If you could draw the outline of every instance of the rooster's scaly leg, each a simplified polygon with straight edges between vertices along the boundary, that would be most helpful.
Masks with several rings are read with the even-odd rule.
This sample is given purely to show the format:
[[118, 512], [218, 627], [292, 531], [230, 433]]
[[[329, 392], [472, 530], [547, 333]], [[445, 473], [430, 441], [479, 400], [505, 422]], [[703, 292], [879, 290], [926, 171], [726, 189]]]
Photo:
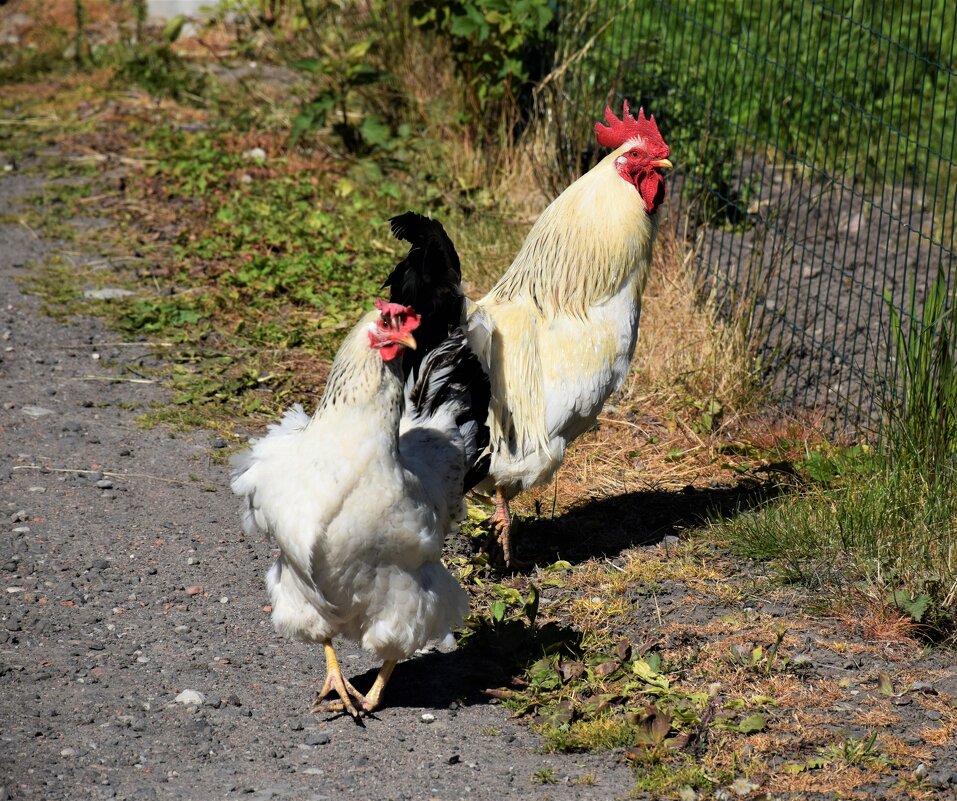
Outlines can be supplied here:
[[511, 516], [505, 491], [503, 487], [496, 487], [495, 494], [495, 510], [491, 518], [492, 530], [493, 534], [497, 533], [497, 542], [501, 548], [504, 562], [506, 567], [511, 567], [513, 563], [511, 548]]
[[[326, 659], [326, 677], [312, 710], [312, 712], [345, 710], [356, 719], [359, 714], [351, 700], [350, 695], [361, 701], [366, 700], [343, 676], [334, 650], [331, 641], [327, 640], [323, 642]], [[341, 701], [324, 705], [320, 702], [335, 689]]]

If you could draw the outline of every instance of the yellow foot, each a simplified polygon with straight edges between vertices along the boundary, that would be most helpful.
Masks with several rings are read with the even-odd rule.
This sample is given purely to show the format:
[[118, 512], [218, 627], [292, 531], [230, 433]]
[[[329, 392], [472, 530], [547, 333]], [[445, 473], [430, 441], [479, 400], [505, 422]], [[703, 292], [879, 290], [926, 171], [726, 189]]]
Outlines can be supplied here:
[[[343, 676], [331, 642], [327, 641], [323, 643], [326, 657], [327, 667], [325, 680], [312, 707], [314, 713], [322, 711], [347, 711], [353, 718], [358, 718], [359, 713], [352, 701], [350, 695], [361, 702], [366, 699]], [[323, 701], [334, 689], [340, 700], [323, 705]]]
[[[373, 685], [366, 696], [361, 693], [338, 671], [338, 664], [335, 665], [335, 671], [329, 669], [328, 650], [327, 653], [327, 676], [312, 708], [312, 713], [325, 712], [347, 712], [355, 718], [373, 712], [380, 704], [384, 689], [396, 664], [395, 659], [384, 662]], [[334, 688], [341, 700], [323, 701]], [[354, 698], [362, 712], [357, 711], [355, 706], [349, 697]], [[337, 684], [336, 673], [342, 689]]]

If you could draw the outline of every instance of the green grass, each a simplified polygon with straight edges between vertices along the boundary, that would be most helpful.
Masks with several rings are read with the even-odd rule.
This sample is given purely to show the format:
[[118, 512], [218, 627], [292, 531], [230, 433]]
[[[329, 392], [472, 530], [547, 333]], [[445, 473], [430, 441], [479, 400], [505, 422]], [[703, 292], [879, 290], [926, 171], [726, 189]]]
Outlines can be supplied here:
[[878, 451], [857, 447], [832, 454], [819, 450], [808, 455], [802, 466], [808, 482], [797, 485], [779, 501], [716, 526], [715, 535], [730, 542], [737, 554], [770, 562], [781, 578], [831, 592], [857, 587], [907, 615], [925, 631], [937, 635], [953, 631], [957, 617], [957, 405], [957, 371], [953, 362], [957, 336], [957, 302], [948, 292], [943, 272], [929, 291], [920, 316], [908, 318], [891, 309], [898, 373], [884, 400], [885, 423]]
[[815, 589], [838, 591], [860, 583], [876, 589], [904, 611], [929, 606], [929, 611], [913, 613], [916, 622], [949, 627], [957, 607], [957, 555], [953, 546], [957, 535], [957, 485], [954, 474], [931, 482], [921, 469], [881, 469], [878, 465], [838, 486], [811, 485], [753, 512], [747, 513], [717, 526], [716, 535], [731, 542], [734, 552], [750, 558], [770, 562], [777, 575], [785, 581], [799, 582]]

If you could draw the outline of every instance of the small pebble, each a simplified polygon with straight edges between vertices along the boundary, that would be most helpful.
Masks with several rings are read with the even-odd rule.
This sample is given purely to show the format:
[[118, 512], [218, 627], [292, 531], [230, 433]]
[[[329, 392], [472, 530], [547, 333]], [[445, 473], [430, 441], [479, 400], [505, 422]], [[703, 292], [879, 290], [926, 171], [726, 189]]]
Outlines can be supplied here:
[[21, 522], [29, 520], [29, 516], [25, 510], [18, 510], [12, 514], [10, 518], [10, 522], [13, 523]]
[[203, 585], [193, 585], [188, 587], [187, 587], [185, 591], [188, 596], [194, 596], [203, 593]]
[[907, 695], [902, 695], [900, 696], [895, 696], [890, 699], [891, 703], [898, 706], [904, 706], [912, 704], [912, 699]]
[[200, 563], [200, 560], [194, 557], [189, 557], [187, 560], [187, 564], [190, 565], [196, 565]]
[[925, 682], [915, 682], [910, 689], [911, 692], [916, 692], [926, 694], [937, 695], [937, 690], [932, 684]]
[[28, 416], [36, 419], [45, 416], [54, 414], [53, 410], [43, 407], [31, 405], [28, 405], [21, 407], [21, 411]]
[[928, 767], [923, 763], [919, 763], [914, 770], [914, 777], [919, 780], [923, 780], [928, 775], [929, 771]]
[[229, 602], [229, 598], [227, 596], [224, 596], [220, 597], [219, 602], [222, 604], [226, 604]]
[[175, 703], [186, 705], [192, 705], [199, 706], [203, 704], [205, 700], [205, 695], [197, 690], [188, 689], [182, 691], [174, 700]]
[[76, 749], [69, 747], [64, 748], [60, 751], [60, 755], [64, 757], [72, 757], [76, 755]]
[[431, 713], [423, 713], [420, 718], [422, 722], [429, 724], [436, 720], [435, 715]]
[[222, 438], [218, 436], [214, 436], [211, 441], [211, 447], [215, 449], [221, 449], [227, 447], [226, 441]]
[[113, 489], [113, 482], [109, 479], [103, 479], [96, 481], [95, 486], [101, 489]]
[[328, 744], [331, 740], [330, 734], [324, 732], [315, 732], [306, 736], [305, 743], [310, 746], [315, 746]]

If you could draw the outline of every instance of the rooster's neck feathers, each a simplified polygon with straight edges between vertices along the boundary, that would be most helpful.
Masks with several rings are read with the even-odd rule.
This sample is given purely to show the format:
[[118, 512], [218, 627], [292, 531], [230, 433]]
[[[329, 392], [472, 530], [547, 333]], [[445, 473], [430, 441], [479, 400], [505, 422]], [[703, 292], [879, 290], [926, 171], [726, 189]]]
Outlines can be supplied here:
[[322, 399], [316, 412], [315, 419], [331, 414], [340, 409], [349, 409], [374, 403], [389, 419], [382, 419], [382, 430], [397, 431], [399, 419], [403, 409], [402, 382], [400, 360], [384, 361], [377, 350], [369, 346], [368, 330], [380, 316], [378, 310], [366, 314], [345, 339], [334, 360]]
[[637, 292], [642, 291], [650, 262], [651, 250], [656, 232], [656, 220], [645, 212], [642, 198], [632, 185], [622, 179], [614, 168], [614, 160], [626, 146], [615, 151], [565, 190], [542, 214], [531, 230], [514, 262], [490, 292], [487, 299], [502, 303], [520, 296], [531, 298], [540, 312], [547, 317], [559, 313], [585, 317], [589, 307], [610, 298], [638, 269]]

